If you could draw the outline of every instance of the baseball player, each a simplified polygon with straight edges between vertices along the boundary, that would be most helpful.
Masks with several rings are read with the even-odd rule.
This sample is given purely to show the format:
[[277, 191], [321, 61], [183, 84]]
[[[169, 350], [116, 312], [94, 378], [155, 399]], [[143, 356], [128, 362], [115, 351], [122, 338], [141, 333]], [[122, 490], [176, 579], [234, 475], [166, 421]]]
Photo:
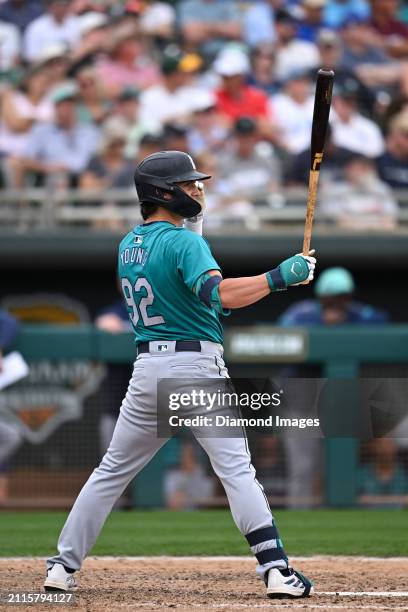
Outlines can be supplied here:
[[[201, 235], [205, 202], [202, 181], [211, 177], [197, 171], [191, 156], [179, 151], [163, 151], [147, 156], [136, 168], [135, 182], [144, 221], [125, 236], [119, 247], [118, 274], [136, 338], [137, 357], [110, 446], [102, 460], [82, 489], [61, 532], [57, 555], [48, 559], [44, 589], [65, 591], [76, 588], [75, 571], [79, 570], [86, 555], [94, 544], [113, 505], [128, 484], [167, 440], [157, 436], [157, 380], [165, 378], [197, 379], [197, 371], [202, 378], [229, 377], [223, 360], [222, 333], [219, 314], [228, 314], [229, 309], [245, 307], [276, 291], [313, 279], [316, 260], [313, 256], [296, 255], [282, 262], [278, 267], [258, 276], [224, 279], [206, 241]], [[201, 437], [199, 427], [191, 429], [209, 457], [214, 470], [224, 486], [235, 523], [245, 537], [258, 562], [257, 572], [264, 579], [269, 597], [306, 597], [314, 591], [311, 581], [291, 568], [265, 495], [252, 466], [245, 438]]]

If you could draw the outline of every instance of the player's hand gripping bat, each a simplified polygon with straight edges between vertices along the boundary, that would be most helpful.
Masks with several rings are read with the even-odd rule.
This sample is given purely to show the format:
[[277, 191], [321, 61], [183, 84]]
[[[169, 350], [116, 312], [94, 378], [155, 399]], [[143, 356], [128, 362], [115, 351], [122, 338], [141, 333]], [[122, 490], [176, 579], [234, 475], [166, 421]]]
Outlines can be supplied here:
[[303, 245], [302, 252], [304, 256], [309, 254], [312, 230], [314, 212], [317, 196], [317, 189], [321, 164], [323, 156], [324, 146], [330, 110], [334, 77], [334, 72], [320, 69], [317, 76], [311, 137], [311, 164], [309, 178], [309, 186]]

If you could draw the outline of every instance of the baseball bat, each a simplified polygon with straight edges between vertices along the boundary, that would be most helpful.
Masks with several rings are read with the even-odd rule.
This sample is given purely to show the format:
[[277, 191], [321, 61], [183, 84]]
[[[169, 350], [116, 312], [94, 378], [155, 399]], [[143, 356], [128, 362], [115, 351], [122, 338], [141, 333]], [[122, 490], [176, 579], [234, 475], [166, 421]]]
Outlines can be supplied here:
[[311, 157], [309, 179], [307, 207], [302, 252], [304, 256], [309, 254], [312, 231], [313, 219], [317, 196], [317, 190], [321, 163], [323, 158], [324, 146], [330, 110], [334, 77], [334, 72], [320, 69], [317, 74], [311, 137]]

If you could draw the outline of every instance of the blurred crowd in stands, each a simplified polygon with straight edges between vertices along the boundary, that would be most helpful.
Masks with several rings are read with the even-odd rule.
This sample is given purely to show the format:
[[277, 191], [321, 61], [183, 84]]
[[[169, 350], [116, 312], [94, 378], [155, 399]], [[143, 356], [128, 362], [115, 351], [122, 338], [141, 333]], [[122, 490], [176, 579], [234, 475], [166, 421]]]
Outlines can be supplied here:
[[171, 3], [158, 0], [0, 0], [0, 185], [10, 189], [44, 185], [59, 190], [69, 187], [100, 191], [112, 188], [132, 188], [134, 165], [147, 154], [164, 148], [190, 151], [204, 171], [214, 175], [208, 187], [209, 210], [230, 210], [232, 218], [247, 215], [256, 205], [283, 206], [282, 187], [307, 185], [314, 85], [317, 68], [334, 69], [336, 75], [329, 140], [323, 168], [320, 214], [345, 227], [393, 229], [404, 189], [408, 191], [408, 4], [392, 0], [262, 0], [243, 2], [236, 0], [181, 0]]

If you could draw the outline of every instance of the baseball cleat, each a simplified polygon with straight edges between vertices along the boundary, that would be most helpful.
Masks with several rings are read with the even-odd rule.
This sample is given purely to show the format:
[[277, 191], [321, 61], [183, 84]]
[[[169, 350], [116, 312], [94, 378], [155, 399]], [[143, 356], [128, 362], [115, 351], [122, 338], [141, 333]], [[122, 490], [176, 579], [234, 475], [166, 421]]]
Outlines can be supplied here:
[[284, 570], [276, 568], [269, 569], [266, 580], [265, 580], [267, 588], [267, 596], [272, 599], [309, 597], [314, 592], [313, 583], [299, 572], [294, 570], [292, 567]]
[[63, 565], [56, 562], [51, 568], [47, 570], [47, 576], [45, 581], [44, 586], [45, 591], [51, 592], [60, 591], [75, 591], [78, 587], [76, 580], [73, 574], [66, 571]]

